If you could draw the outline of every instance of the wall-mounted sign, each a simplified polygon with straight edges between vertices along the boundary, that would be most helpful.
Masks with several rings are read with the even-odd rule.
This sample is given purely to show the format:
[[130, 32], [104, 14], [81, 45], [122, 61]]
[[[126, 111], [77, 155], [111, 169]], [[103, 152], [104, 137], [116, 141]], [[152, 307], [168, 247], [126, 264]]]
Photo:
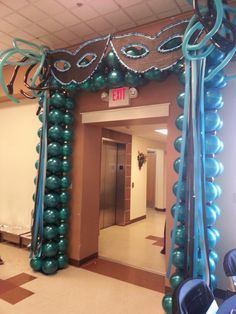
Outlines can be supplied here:
[[121, 88], [111, 89], [109, 91], [109, 107], [113, 107], [128, 106], [130, 103], [129, 87], [119, 87]]

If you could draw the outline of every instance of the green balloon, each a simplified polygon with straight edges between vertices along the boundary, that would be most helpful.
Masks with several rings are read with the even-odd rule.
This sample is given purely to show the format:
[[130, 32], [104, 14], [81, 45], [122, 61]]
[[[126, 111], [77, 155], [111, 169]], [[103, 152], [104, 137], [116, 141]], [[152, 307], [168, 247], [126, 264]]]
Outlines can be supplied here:
[[78, 83], [73, 82], [69, 83], [69, 84], [64, 86], [64, 88], [68, 91], [74, 92], [75, 91], [79, 89], [79, 87]]
[[185, 229], [184, 225], [179, 225], [178, 227], [177, 225], [176, 231], [175, 244], [179, 246], [183, 247], [185, 243]]
[[60, 199], [61, 203], [65, 204], [70, 200], [70, 196], [69, 192], [65, 191], [63, 191], [60, 195]]
[[56, 236], [57, 238], [58, 232], [58, 228], [54, 225], [46, 225], [45, 227], [44, 225], [43, 233], [44, 239], [49, 240], [51, 240], [55, 238]]
[[58, 194], [54, 193], [49, 193], [45, 195], [44, 200], [45, 207], [49, 207], [50, 208], [55, 207], [59, 204], [60, 200], [60, 198]]
[[71, 129], [65, 129], [63, 132], [63, 137], [64, 141], [71, 141], [73, 138], [73, 133]]
[[65, 108], [70, 110], [73, 109], [74, 109], [75, 105], [75, 100], [73, 98], [69, 97], [67, 97], [66, 100], [65, 104]]
[[121, 71], [117, 69], [113, 69], [110, 73], [109, 71], [108, 78], [108, 83], [109, 87], [113, 88], [120, 87], [124, 84], [124, 80], [123, 73]]
[[173, 254], [172, 257], [172, 262], [174, 266], [178, 268], [183, 269], [184, 263], [184, 250], [181, 248], [175, 248], [172, 254]]
[[58, 249], [60, 253], [65, 253], [67, 250], [68, 244], [68, 240], [65, 238], [61, 238], [58, 243]]
[[39, 127], [37, 134], [40, 139], [42, 131], [42, 126], [40, 129]]
[[55, 142], [53, 142], [49, 144], [48, 147], [48, 155], [53, 157], [60, 156], [62, 152], [62, 148], [60, 144]]
[[39, 165], [39, 161], [38, 159], [35, 163], [35, 167], [37, 170]]
[[69, 208], [65, 207], [63, 207], [59, 212], [59, 217], [60, 219], [65, 221], [66, 220], [69, 218], [70, 213]]
[[183, 68], [184, 66], [182, 62], [180, 62], [182, 61], [178, 62], [174, 65], [173, 65], [171, 69], [174, 73], [178, 74]]
[[106, 77], [102, 74], [98, 73], [94, 75], [93, 79], [93, 83], [96, 89], [101, 90], [99, 89], [104, 89], [106, 87], [107, 83]]
[[60, 188], [61, 184], [61, 181], [59, 177], [54, 175], [47, 177], [46, 180], [46, 187], [49, 189], [54, 190]]
[[45, 112], [41, 111], [38, 116], [39, 119], [42, 123], [43, 121], [43, 119], [44, 113]]
[[67, 223], [61, 223], [58, 228], [59, 235], [65, 236], [67, 233], [69, 228]]
[[58, 263], [57, 259], [47, 258], [42, 261], [42, 272], [49, 275], [52, 274], [53, 274], [57, 271], [59, 266]]
[[178, 78], [179, 82], [183, 85], [185, 84], [185, 70], [178, 73]]
[[58, 260], [59, 269], [62, 269], [67, 267], [69, 262], [68, 261], [68, 257], [65, 255], [59, 255], [57, 260]]
[[71, 183], [71, 179], [67, 176], [63, 176], [61, 179], [61, 183], [60, 181], [61, 185], [61, 188], [65, 189], [69, 188], [69, 187]]
[[86, 81], [80, 84], [80, 89], [87, 91], [90, 91], [91, 89], [91, 81], [92, 80], [88, 79]]
[[66, 125], [72, 125], [74, 121], [74, 119], [73, 114], [72, 114], [68, 112], [64, 114], [63, 120]]
[[51, 97], [49, 100], [49, 104], [57, 108], [63, 108], [65, 106], [66, 98], [58, 92], [55, 92]]
[[62, 155], [65, 156], [70, 156], [72, 153], [72, 146], [69, 144], [64, 144], [62, 147]]
[[40, 151], [40, 143], [38, 143], [36, 147], [36, 150], [38, 154]]
[[43, 243], [42, 250], [42, 255], [45, 257], [53, 257], [57, 254], [58, 250], [58, 244], [54, 242], [50, 242], [52, 241], [48, 242], [47, 241], [44, 245]]
[[165, 72], [163, 72], [158, 69], [152, 69], [144, 73], [144, 77], [149, 80], [162, 81], [167, 77], [167, 71]]
[[30, 260], [30, 264], [31, 268], [35, 271], [40, 271], [42, 267], [42, 262], [41, 258], [35, 257]]
[[125, 85], [131, 87], [135, 87], [140, 85], [140, 78], [139, 74], [136, 73], [131, 71], [127, 71], [125, 75]]
[[184, 116], [185, 115], [181, 114], [176, 118], [175, 124], [177, 128], [181, 131], [183, 127], [183, 124]]
[[55, 140], [56, 141], [62, 139], [63, 135], [63, 131], [64, 132], [62, 128], [58, 125], [54, 125], [50, 127], [48, 131], [48, 135], [51, 140]]
[[113, 51], [109, 51], [106, 56], [105, 59], [106, 64], [111, 68], [115, 68], [119, 67], [119, 61], [117, 57]]
[[63, 160], [61, 163], [61, 167], [63, 172], [69, 172], [72, 168], [71, 162], [68, 160]]
[[61, 83], [58, 81], [53, 77], [51, 77], [49, 81], [49, 88], [57, 89], [61, 89], [62, 87]]
[[44, 212], [44, 221], [45, 223], [54, 224], [58, 222], [59, 216], [59, 212], [55, 209], [46, 209]]
[[49, 122], [56, 124], [59, 124], [63, 122], [63, 114], [60, 110], [56, 109], [51, 110], [49, 113], [49, 117], [48, 115]]
[[177, 288], [182, 281], [184, 280], [184, 276], [183, 273], [179, 272], [176, 272], [172, 274], [170, 278], [170, 283], [171, 287], [173, 290]]
[[52, 171], [50, 172], [55, 173], [60, 171], [62, 167], [62, 163], [60, 159], [56, 158], [50, 158], [47, 162], [47, 170]]
[[180, 153], [181, 151], [182, 137], [180, 136], [178, 137], [177, 137], [174, 143], [174, 148], [175, 146], [176, 151]]
[[172, 314], [172, 296], [169, 294], [167, 294], [163, 297], [162, 302], [162, 306], [165, 312], [165, 313], [170, 314]]

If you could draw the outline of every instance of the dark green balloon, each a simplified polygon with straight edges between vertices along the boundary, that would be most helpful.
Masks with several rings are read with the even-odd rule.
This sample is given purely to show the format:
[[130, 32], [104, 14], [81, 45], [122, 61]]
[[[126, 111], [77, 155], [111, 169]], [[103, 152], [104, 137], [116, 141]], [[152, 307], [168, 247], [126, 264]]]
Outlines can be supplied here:
[[65, 238], [61, 238], [58, 243], [58, 251], [61, 253], [65, 253], [67, 251], [68, 245], [68, 240]]
[[50, 127], [48, 131], [48, 135], [51, 140], [55, 140], [56, 141], [62, 139], [63, 135], [63, 131], [64, 132], [62, 128], [58, 125], [54, 125]]
[[177, 74], [181, 71], [182, 71], [184, 66], [183, 67], [183, 62], [179, 61], [181, 62], [178, 62], [174, 65], [172, 66], [171, 71]]
[[44, 212], [44, 221], [45, 223], [54, 224], [58, 222], [59, 216], [59, 212], [55, 209], [46, 209]]
[[80, 89], [87, 91], [90, 91], [91, 89], [91, 80], [89, 79], [84, 82], [80, 84]]
[[40, 139], [41, 136], [42, 128], [43, 127], [39, 128], [37, 134]]
[[124, 83], [124, 77], [122, 71], [117, 69], [113, 69], [110, 73], [109, 71], [108, 78], [108, 84], [110, 88], [112, 88], [121, 87]]
[[60, 199], [61, 203], [65, 204], [70, 200], [70, 196], [69, 192], [65, 191], [63, 191], [60, 195]]
[[178, 268], [183, 269], [184, 265], [184, 249], [180, 248], [175, 248], [172, 254], [172, 262], [174, 266]]
[[70, 184], [71, 184], [71, 180], [70, 177], [66, 176], [64, 176], [62, 177], [60, 183], [61, 181], [61, 188], [65, 189], [69, 188]]
[[66, 99], [67, 98], [59, 93], [59, 92], [55, 92], [51, 97], [49, 100], [49, 104], [57, 108], [63, 108], [65, 105]]
[[178, 137], [177, 137], [174, 143], [174, 148], [175, 146], [176, 151], [180, 153], [181, 151], [182, 137], [180, 136]]
[[36, 150], [38, 154], [40, 151], [40, 143], [38, 143], [36, 147]]
[[72, 114], [68, 112], [64, 114], [63, 120], [66, 125], [72, 125], [74, 121], [74, 119], [73, 114]]
[[220, 139], [215, 135], [209, 134], [207, 134], [205, 138], [205, 144], [206, 154], [215, 154], [219, 152], [221, 148], [221, 143], [222, 143]]
[[30, 260], [30, 264], [31, 268], [35, 271], [40, 271], [42, 267], [42, 262], [41, 258], [35, 257]]
[[127, 71], [125, 75], [124, 81], [125, 79], [125, 85], [131, 87], [135, 87], [140, 85], [140, 81], [139, 83], [140, 77], [139, 79], [139, 74], [136, 73], [132, 71]]
[[48, 208], [56, 207], [60, 202], [60, 198], [58, 194], [54, 193], [50, 193], [45, 195], [44, 200], [45, 207], [50, 207]]
[[109, 51], [106, 56], [105, 59], [106, 64], [111, 68], [115, 68], [119, 67], [119, 61], [117, 57], [113, 51]]
[[70, 110], [74, 109], [75, 105], [75, 101], [74, 98], [68, 97], [66, 98], [65, 107], [66, 109]]
[[166, 314], [172, 314], [172, 296], [169, 294], [167, 294], [163, 297], [162, 302], [162, 306]]
[[102, 74], [98, 73], [94, 75], [93, 79], [93, 83], [96, 89], [101, 90], [99, 89], [104, 89], [106, 87], [107, 83], [106, 77]]
[[55, 173], [60, 171], [62, 167], [62, 161], [60, 159], [56, 158], [50, 158], [47, 162], [47, 170], [51, 171], [51, 172]]
[[183, 247], [185, 243], [185, 229], [184, 225], [179, 225], [178, 227], [177, 225], [176, 231], [175, 244], [181, 247]]
[[206, 111], [205, 114], [205, 132], [211, 132], [219, 129], [221, 124], [221, 120], [219, 114], [217, 112], [213, 111]]
[[61, 167], [63, 172], [69, 172], [72, 168], [71, 162], [68, 160], [63, 160], [61, 163]]
[[185, 70], [178, 73], [178, 78], [179, 82], [183, 85], [185, 84]]
[[62, 155], [65, 156], [70, 156], [72, 153], [72, 146], [69, 144], [64, 144], [62, 147]]
[[48, 115], [49, 122], [56, 124], [59, 124], [63, 122], [63, 116], [64, 116], [62, 112], [61, 111], [57, 109], [54, 109], [49, 112], [49, 117]]
[[62, 152], [62, 148], [60, 144], [56, 142], [53, 142], [49, 144], [48, 147], [48, 155], [52, 157], [60, 156]]
[[184, 104], [185, 94], [186, 93], [182, 92], [178, 94], [177, 99], [177, 103], [179, 107], [183, 109], [184, 108]]
[[[206, 82], [205, 84], [207, 88], [220, 88], [225, 86], [226, 84], [225, 78], [223, 72], [224, 71], [219, 71], [211, 80]], [[206, 76], [210, 74], [215, 68], [215, 66], [211, 66], [206, 69]]]
[[167, 76], [167, 71], [165, 72], [163, 72], [158, 69], [152, 69], [144, 73], [144, 77], [149, 80], [161, 81], [165, 80], [165, 79]]
[[37, 170], [39, 165], [39, 161], [38, 159], [35, 163], [35, 167]]
[[65, 207], [63, 207], [59, 212], [59, 218], [62, 220], [67, 220], [69, 218], [70, 212], [69, 208]]
[[46, 180], [46, 186], [48, 189], [55, 190], [59, 188], [60, 188], [61, 184], [61, 181], [59, 177], [54, 175], [47, 177]]
[[54, 242], [50, 241], [51, 242], [45, 242], [47, 243], [43, 244], [42, 249], [42, 255], [45, 257], [53, 257], [57, 254], [58, 250], [58, 244]]
[[45, 225], [43, 231], [44, 239], [49, 240], [51, 240], [55, 238], [58, 234], [58, 228], [54, 225]]
[[219, 89], [215, 88], [210, 88], [212, 89], [207, 89], [205, 93], [204, 101], [204, 105], [206, 110], [211, 110], [218, 109], [222, 108], [224, 103], [223, 102], [223, 97]]
[[207, 64], [210, 65], [217, 65], [222, 62], [225, 57], [225, 53], [220, 50], [221, 49], [216, 48], [211, 52], [212, 53], [208, 55], [207, 60]]
[[[178, 157], [174, 162], [173, 167], [174, 165], [174, 169], [176, 173], [179, 173], [180, 167], [180, 157]], [[184, 161], [183, 170], [183, 174], [186, 174], [186, 165]]]
[[58, 81], [53, 77], [51, 77], [49, 81], [49, 86], [54, 89], [60, 89], [62, 87], [60, 82]]
[[72, 82], [67, 85], [65, 87], [66, 90], [69, 91], [73, 92], [79, 89], [79, 85], [77, 83], [73, 82]]
[[170, 278], [170, 283], [171, 287], [173, 290], [177, 288], [182, 281], [184, 280], [184, 276], [183, 273], [179, 272], [176, 272], [172, 274]]
[[49, 275], [52, 274], [53, 274], [57, 271], [59, 266], [58, 263], [57, 259], [49, 258], [42, 260], [42, 272]]
[[70, 129], [65, 129], [63, 132], [63, 137], [64, 141], [71, 141], [73, 138], [73, 131]]
[[[179, 204], [178, 207], [179, 208], [178, 211], [178, 216], [177, 220], [183, 223], [184, 223], [185, 219], [185, 208], [184, 204]], [[174, 204], [171, 209], [171, 213], [173, 218], [175, 217], [176, 207], [177, 209], [177, 204]]]
[[181, 131], [182, 131], [183, 126], [183, 122], [184, 118], [183, 114], [180, 114], [176, 119], [175, 124], [177, 128]]
[[[185, 185], [183, 181], [180, 186], [180, 199], [183, 200], [185, 199], [185, 191], [186, 193], [185, 189]], [[174, 196], [177, 196], [178, 182], [178, 181], [173, 185], [173, 189], [172, 189], [174, 194], [176, 195]]]
[[58, 228], [59, 235], [65, 236], [67, 233], [69, 229], [69, 227], [67, 223], [61, 223]]
[[39, 119], [42, 123], [43, 121], [43, 119], [44, 113], [45, 112], [41, 111], [38, 116]]
[[69, 262], [68, 259], [69, 258], [65, 255], [59, 255], [57, 259], [58, 261], [59, 269], [62, 269], [67, 267]]

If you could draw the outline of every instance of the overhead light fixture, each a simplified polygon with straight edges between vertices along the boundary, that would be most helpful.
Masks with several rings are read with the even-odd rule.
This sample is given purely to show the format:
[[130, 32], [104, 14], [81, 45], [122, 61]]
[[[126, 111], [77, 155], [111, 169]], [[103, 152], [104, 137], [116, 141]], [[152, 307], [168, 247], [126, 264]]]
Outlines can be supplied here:
[[156, 129], [155, 132], [160, 133], [164, 135], [168, 135], [168, 129]]

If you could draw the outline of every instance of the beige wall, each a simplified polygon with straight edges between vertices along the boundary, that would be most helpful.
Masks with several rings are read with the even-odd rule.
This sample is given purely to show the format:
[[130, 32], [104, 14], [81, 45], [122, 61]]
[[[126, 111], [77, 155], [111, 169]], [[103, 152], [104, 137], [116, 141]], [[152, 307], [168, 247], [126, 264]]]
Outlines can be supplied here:
[[34, 165], [38, 157], [35, 148], [40, 139], [37, 136], [37, 131], [40, 126], [40, 122], [36, 116], [37, 105], [31, 101], [22, 100], [21, 103], [16, 105], [10, 102], [0, 103], [0, 141], [1, 145], [0, 164], [0, 224], [4, 224], [18, 226], [25, 226], [30, 227], [31, 219], [31, 212], [33, 208], [33, 203], [32, 196], [34, 192], [35, 186], [33, 182], [36, 172]]

